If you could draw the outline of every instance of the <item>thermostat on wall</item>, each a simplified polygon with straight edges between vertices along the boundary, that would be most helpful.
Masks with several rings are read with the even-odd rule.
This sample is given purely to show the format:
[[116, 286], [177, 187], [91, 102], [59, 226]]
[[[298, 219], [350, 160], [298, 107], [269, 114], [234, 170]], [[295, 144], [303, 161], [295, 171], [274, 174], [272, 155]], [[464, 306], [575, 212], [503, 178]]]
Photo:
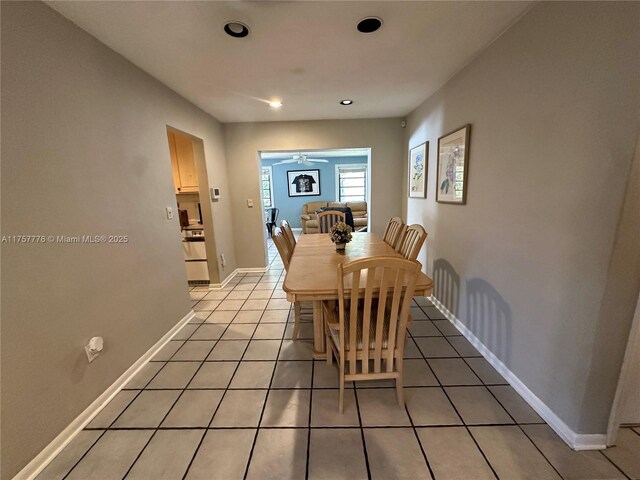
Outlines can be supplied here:
[[217, 187], [211, 187], [210, 189], [211, 199], [212, 201], [216, 201], [217, 200], [220, 198], [220, 189]]

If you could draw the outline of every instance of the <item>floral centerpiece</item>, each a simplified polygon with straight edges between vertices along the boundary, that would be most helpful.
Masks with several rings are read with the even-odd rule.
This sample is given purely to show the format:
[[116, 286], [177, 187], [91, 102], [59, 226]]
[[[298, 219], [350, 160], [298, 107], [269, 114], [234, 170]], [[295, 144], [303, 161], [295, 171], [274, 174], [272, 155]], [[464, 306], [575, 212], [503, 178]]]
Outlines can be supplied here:
[[336, 250], [344, 250], [347, 243], [352, 240], [352, 228], [344, 222], [337, 222], [332, 226], [330, 236], [331, 240], [336, 246]]

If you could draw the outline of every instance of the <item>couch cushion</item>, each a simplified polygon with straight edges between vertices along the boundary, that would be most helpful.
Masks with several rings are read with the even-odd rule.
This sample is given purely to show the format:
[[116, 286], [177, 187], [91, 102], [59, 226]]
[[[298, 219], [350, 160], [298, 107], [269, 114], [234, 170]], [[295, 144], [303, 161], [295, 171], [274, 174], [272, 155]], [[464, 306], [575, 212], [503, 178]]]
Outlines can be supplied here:
[[327, 206], [327, 202], [309, 202], [304, 205], [303, 210], [303, 214], [310, 214], [314, 213], [318, 211], [322, 208]]
[[327, 205], [329, 207], [345, 207], [347, 206], [346, 202], [328, 202]]
[[366, 217], [367, 213], [367, 203], [365, 202], [348, 202], [347, 204], [351, 209], [353, 213], [354, 218], [359, 218]]
[[359, 212], [363, 211], [366, 212], [367, 208], [367, 202], [361, 201], [363, 202], [347, 202], [346, 206], [350, 207], [351, 208], [353, 212]]
[[368, 220], [366, 217], [362, 217], [356, 218], [354, 216], [354, 221], [356, 228], [369, 225], [368, 224]]

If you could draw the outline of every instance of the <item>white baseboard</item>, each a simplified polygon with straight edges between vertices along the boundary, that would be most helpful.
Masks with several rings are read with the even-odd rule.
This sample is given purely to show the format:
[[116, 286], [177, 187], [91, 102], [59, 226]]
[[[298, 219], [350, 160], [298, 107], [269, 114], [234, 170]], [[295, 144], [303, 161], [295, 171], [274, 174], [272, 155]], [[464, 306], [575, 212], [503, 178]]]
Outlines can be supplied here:
[[148, 362], [161, 348], [167, 344], [182, 327], [195, 317], [195, 312], [192, 310], [184, 317], [130, 367], [74, 420], [28, 464], [15, 476], [12, 480], [30, 480], [36, 477], [74, 438], [121, 390]]
[[209, 285], [210, 289], [215, 290], [219, 290], [225, 287], [237, 274], [242, 273], [265, 273], [268, 269], [268, 267], [256, 267], [254, 268], [236, 268], [231, 274], [227, 276], [223, 282], [219, 283], [210, 283]]
[[238, 274], [239, 273], [265, 273], [268, 269], [268, 267], [253, 267], [251, 268], [240, 268], [236, 269]]
[[469, 341], [483, 356], [505, 379], [514, 389], [559, 436], [574, 450], [598, 450], [606, 448], [606, 434], [579, 434], [575, 432], [567, 425], [511, 371], [457, 318], [434, 296], [429, 298], [433, 304]]

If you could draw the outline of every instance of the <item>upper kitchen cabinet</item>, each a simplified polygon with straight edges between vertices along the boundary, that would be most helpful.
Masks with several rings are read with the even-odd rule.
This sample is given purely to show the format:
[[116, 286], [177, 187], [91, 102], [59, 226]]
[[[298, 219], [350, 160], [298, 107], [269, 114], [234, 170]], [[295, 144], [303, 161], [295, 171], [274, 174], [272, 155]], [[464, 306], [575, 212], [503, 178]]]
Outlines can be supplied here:
[[168, 134], [173, 176], [176, 193], [196, 193], [199, 191], [193, 146], [193, 142], [189, 137], [176, 132], [169, 131]]

